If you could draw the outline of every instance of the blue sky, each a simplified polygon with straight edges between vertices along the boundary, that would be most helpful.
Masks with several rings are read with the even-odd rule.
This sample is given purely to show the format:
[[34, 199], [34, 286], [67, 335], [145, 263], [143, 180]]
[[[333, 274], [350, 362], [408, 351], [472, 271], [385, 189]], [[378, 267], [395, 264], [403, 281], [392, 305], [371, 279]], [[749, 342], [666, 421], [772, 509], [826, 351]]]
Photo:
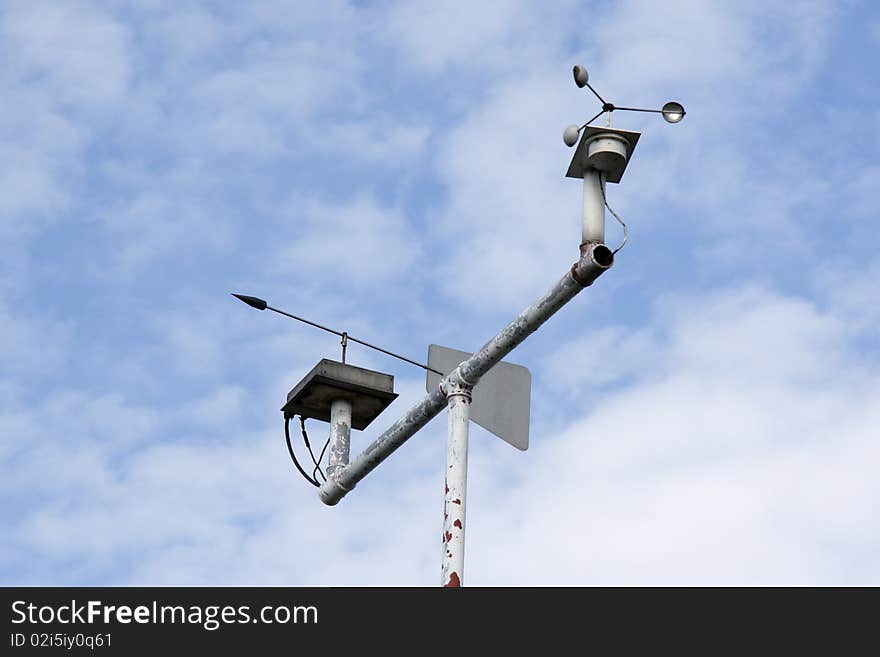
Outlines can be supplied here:
[[[3, 533], [0, 578], [3, 584], [437, 584], [439, 577], [445, 421], [441, 415], [332, 509], [292, 470], [283, 442], [280, 408], [286, 393], [321, 357], [337, 357], [337, 339], [275, 315], [256, 313], [228, 296], [242, 291], [420, 359], [430, 342], [474, 350], [560, 276], [577, 256], [581, 186], [564, 176], [571, 154], [560, 138], [565, 125], [587, 119], [599, 108], [571, 79], [571, 65], [585, 64], [598, 91], [617, 104], [651, 106], [680, 99], [689, 115], [674, 127], [651, 115], [615, 114], [614, 126], [644, 132], [622, 184], [609, 186], [609, 201], [629, 223], [631, 240], [611, 270], [513, 354], [533, 375], [531, 449], [522, 454], [474, 426], [471, 433], [466, 582], [470, 584], [880, 584], [880, 376], [880, 265], [875, 238], [880, 182], [880, 101], [875, 68], [880, 48], [880, 13], [871, 2], [759, 2], [349, 3], [42, 2], [6, 2], [0, 10], [0, 86], [0, 448]], [[424, 394], [421, 370], [353, 346], [350, 362], [394, 374], [400, 398], [352, 444], [357, 452]], [[309, 422], [314, 443], [326, 425]]]

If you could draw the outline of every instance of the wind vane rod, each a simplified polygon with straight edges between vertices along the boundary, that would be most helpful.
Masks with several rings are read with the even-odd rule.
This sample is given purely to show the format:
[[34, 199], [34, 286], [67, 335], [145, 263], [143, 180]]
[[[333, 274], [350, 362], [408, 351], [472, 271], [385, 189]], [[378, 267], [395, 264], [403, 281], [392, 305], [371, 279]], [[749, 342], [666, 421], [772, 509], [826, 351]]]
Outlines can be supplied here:
[[444, 373], [435, 370], [426, 365], [367, 342], [359, 339], [343, 331], [338, 331], [309, 320], [268, 305], [266, 301], [256, 297], [232, 293], [232, 295], [248, 305], [259, 310], [269, 310], [296, 320], [325, 331], [336, 335], [343, 339], [343, 360], [345, 351], [346, 342], [351, 341], [383, 353], [444, 377]]

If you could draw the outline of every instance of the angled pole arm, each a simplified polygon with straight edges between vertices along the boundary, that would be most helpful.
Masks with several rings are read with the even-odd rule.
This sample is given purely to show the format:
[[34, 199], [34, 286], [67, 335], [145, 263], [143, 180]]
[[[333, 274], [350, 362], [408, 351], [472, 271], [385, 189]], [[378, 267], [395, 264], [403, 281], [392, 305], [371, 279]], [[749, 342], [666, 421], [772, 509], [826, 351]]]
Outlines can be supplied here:
[[559, 281], [534, 303], [521, 313], [471, 357], [462, 363], [441, 381], [439, 387], [414, 406], [376, 439], [348, 464], [336, 470], [319, 489], [319, 496], [326, 505], [335, 505], [363, 478], [446, 407], [448, 392], [461, 386], [474, 387], [480, 378], [576, 295], [613, 265], [614, 256], [610, 248], [601, 244], [584, 244], [581, 248], [582, 256]]

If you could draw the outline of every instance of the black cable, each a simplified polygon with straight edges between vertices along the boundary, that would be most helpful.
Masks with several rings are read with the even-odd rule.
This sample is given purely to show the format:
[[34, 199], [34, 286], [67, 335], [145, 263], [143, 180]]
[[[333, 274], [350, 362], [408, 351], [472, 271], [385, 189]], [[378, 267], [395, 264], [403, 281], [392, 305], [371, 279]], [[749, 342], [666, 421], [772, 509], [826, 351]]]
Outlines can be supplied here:
[[[322, 461], [325, 453], [329, 445], [330, 439], [329, 436], [322, 449], [318, 458], [319, 465]], [[326, 477], [321, 470], [321, 474], [326, 482]], [[313, 471], [312, 476], [315, 477], [315, 471]]]
[[605, 186], [607, 179], [607, 174], [603, 172], [600, 175], [600, 190], [603, 200], [605, 206], [623, 228], [623, 239], [619, 245], [611, 253], [615, 255], [625, 246], [628, 241], [628, 229], [625, 223], [615, 211], [611, 207], [608, 203], [605, 191]]
[[298, 471], [308, 482], [317, 487], [321, 487], [320, 486], [316, 479], [309, 477], [307, 473], [303, 470], [295, 456], [292, 446], [289, 431], [289, 422], [290, 418], [285, 414], [285, 435], [287, 447], [291, 458]]
[[[316, 472], [321, 474], [322, 479], [326, 482], [326, 477], [320, 467], [319, 462], [315, 457], [308, 438], [305, 426], [305, 418], [300, 414], [301, 431], [304, 442], [308, 450], [315, 467], [312, 473], [312, 478], [317, 482]], [[323, 450], [322, 455], [323, 457]]]

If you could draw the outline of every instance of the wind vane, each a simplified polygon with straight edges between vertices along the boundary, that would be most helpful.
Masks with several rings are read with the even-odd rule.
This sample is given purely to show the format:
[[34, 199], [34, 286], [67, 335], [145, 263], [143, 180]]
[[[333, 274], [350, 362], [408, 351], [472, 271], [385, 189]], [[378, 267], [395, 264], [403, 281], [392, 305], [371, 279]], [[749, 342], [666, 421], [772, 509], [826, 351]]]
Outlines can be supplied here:
[[232, 293], [232, 295], [250, 306], [260, 310], [269, 310], [334, 334], [342, 338], [341, 342], [342, 350], [342, 363], [344, 364], [346, 360], [347, 343], [351, 341], [375, 350], [381, 352], [429, 371], [433, 371], [437, 374], [442, 374], [432, 369], [428, 366], [369, 343], [354, 337], [343, 331], [341, 332], [327, 327], [312, 321], [272, 307], [264, 300], [256, 297]]
[[[577, 65], [572, 71], [578, 88], [588, 87], [602, 104], [602, 110], [583, 125], [571, 125], [564, 130], [564, 142], [570, 147], [578, 144], [565, 176], [583, 179], [583, 227], [578, 260], [566, 270], [561, 279], [473, 354], [430, 344], [426, 365], [317, 323], [269, 306], [265, 300], [235, 293], [236, 298], [259, 310], [270, 310], [341, 337], [342, 362], [323, 359], [288, 393], [283, 409], [288, 450], [299, 472], [318, 488], [321, 501], [334, 506], [387, 457], [443, 410], [449, 408], [441, 579], [443, 586], [461, 586], [463, 581], [468, 435], [470, 419], [522, 451], [529, 447], [530, 372], [525, 368], [501, 360], [569, 301], [613, 265], [616, 253], [627, 241], [627, 227], [606, 202], [605, 184], [620, 182], [641, 133], [610, 128], [610, 114], [616, 110], [660, 113], [668, 123], [680, 123], [686, 112], [679, 102], [668, 102], [659, 110], [615, 106], [602, 98], [590, 84], [586, 69]], [[346, 364], [347, 342], [354, 342], [427, 370], [426, 395], [355, 457], [350, 460], [350, 429], [364, 430], [397, 396], [393, 390], [393, 376]], [[289, 419], [299, 415], [303, 436], [315, 466], [310, 478], [297, 461], [289, 436]], [[305, 429], [305, 418], [330, 422], [329, 436], [319, 457], [314, 458]], [[622, 224], [625, 238], [614, 251], [605, 244], [605, 207]], [[604, 112], [608, 115], [605, 127], [589, 125]], [[319, 466], [329, 446], [326, 476]]]

